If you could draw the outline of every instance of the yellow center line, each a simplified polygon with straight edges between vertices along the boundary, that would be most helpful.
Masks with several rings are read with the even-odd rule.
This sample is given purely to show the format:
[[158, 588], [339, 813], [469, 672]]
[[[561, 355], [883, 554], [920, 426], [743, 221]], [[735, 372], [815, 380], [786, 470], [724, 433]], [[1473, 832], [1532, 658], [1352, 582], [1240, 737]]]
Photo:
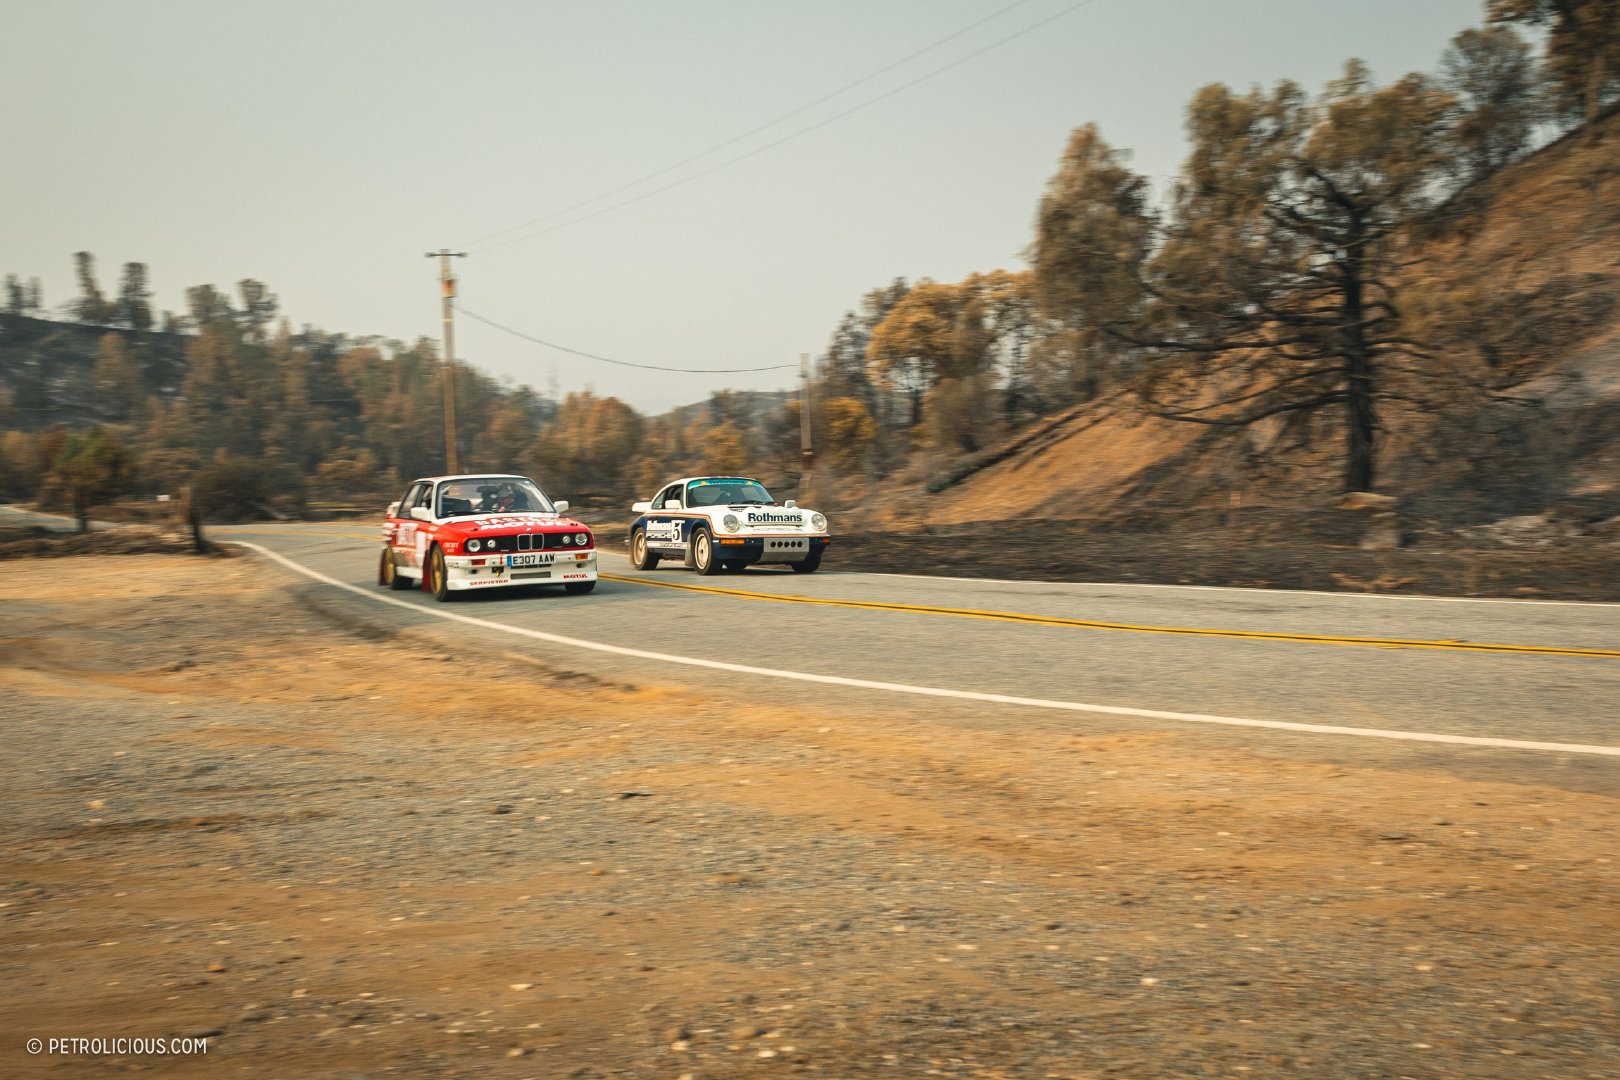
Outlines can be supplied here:
[[1452, 651], [1611, 658], [1620, 658], [1620, 649], [1590, 649], [1438, 640], [1404, 639], [1146, 625], [985, 610], [811, 597], [792, 594], [777, 594], [655, 580], [602, 573], [598, 576], [609, 581], [713, 594], [740, 599], [969, 618], [1047, 626], [1189, 636], [1201, 636], [1271, 641], [1391, 648], [1411, 648]]

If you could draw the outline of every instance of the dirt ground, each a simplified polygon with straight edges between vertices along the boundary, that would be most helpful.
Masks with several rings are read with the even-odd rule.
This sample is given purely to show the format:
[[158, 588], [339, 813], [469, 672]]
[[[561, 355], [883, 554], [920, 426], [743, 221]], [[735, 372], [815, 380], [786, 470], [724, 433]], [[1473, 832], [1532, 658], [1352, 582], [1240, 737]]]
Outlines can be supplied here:
[[[383, 607], [368, 616], [253, 559], [138, 555], [3, 562], [1, 774], [0, 1076], [62, 1077], [121, 1072], [207, 1077], [723, 1077], [802, 1073], [839, 1077], [1620, 1077], [1620, 796], [1479, 778], [1441, 769], [1290, 758], [1175, 732], [1089, 734], [1036, 718], [959, 720], [904, 706], [858, 716], [784, 706], [756, 687], [725, 693], [629, 682], [587, 655], [536, 663], [461, 628], [398, 630]], [[207, 1037], [204, 1056], [28, 1055], [29, 1037]]]

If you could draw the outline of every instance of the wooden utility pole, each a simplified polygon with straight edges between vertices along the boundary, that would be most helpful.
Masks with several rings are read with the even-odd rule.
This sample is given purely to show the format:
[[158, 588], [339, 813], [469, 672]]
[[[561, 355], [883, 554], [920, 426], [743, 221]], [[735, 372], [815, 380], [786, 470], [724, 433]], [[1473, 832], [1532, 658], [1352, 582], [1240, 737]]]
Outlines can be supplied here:
[[445, 357], [444, 403], [447, 475], [459, 472], [455, 418], [454, 380], [455, 376], [453, 317], [456, 281], [450, 270], [450, 258], [455, 257], [466, 257], [466, 253], [457, 253], [444, 249], [437, 252], [428, 252], [426, 257], [439, 259], [442, 290], [442, 332]]
[[799, 501], [808, 501], [814, 457], [812, 442], [810, 388], [810, 353], [802, 353], [800, 360], [800, 421], [802, 471], [799, 486]]

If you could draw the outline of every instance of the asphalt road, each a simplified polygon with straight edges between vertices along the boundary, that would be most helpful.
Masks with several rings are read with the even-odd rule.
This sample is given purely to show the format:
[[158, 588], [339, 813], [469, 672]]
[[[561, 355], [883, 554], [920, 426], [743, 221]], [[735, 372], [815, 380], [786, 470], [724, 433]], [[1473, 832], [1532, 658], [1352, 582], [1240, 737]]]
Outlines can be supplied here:
[[[1345, 757], [1386, 753], [1398, 742], [1434, 758], [1580, 764], [1586, 785], [1620, 791], [1620, 605], [1417, 598], [1129, 585], [1035, 583], [912, 577], [839, 571], [835, 547], [823, 572], [809, 577], [771, 568], [704, 579], [676, 565], [640, 574], [616, 553], [602, 553], [603, 580], [591, 596], [569, 597], [559, 591], [478, 593], [441, 606], [419, 592], [389, 593], [374, 584], [380, 541], [364, 526], [296, 524], [216, 529], [214, 536], [257, 544], [319, 575], [410, 606], [389, 608], [277, 567], [292, 587], [399, 625], [429, 626], [445, 612], [478, 622], [445, 623], [452, 640], [476, 641], [495, 659], [505, 650], [532, 654], [599, 675], [715, 687], [765, 705], [774, 699], [824, 703], [830, 709], [894, 703], [896, 692], [864, 684], [900, 684], [917, 690], [1041, 700], [1042, 706], [977, 699], [926, 699], [943, 719], [971, 714], [981, 723], [1066, 723], [1078, 731], [1200, 731], [1253, 744], [1317, 745], [1312, 754]], [[594, 652], [559, 642], [505, 634], [502, 627], [562, 636], [622, 649], [736, 665], [750, 670], [689, 668], [648, 656]], [[1434, 737], [1491, 740], [1488, 745], [1436, 745]], [[797, 673], [830, 681], [816, 685], [752, 669]], [[1478, 644], [1520, 647], [1516, 652], [1467, 651]], [[1146, 710], [1149, 716], [1125, 716], [1109, 710]]]
[[[45, 514], [8, 504], [0, 504], [0, 526], [9, 527], [40, 527], [63, 531], [75, 530], [78, 526], [73, 519], [54, 514]], [[91, 530], [99, 531], [115, 527], [114, 523], [91, 519], [90, 526]]]

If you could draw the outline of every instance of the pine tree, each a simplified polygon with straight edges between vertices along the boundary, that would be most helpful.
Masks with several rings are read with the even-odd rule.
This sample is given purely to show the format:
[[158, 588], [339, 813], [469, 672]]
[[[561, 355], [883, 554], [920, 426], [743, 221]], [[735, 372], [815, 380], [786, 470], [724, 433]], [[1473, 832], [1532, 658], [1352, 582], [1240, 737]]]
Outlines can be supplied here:
[[1592, 121], [1602, 106], [1620, 94], [1620, 0], [1488, 0], [1489, 19], [1496, 23], [1515, 23], [1546, 28], [1545, 66], [1566, 111]]
[[114, 315], [114, 309], [105, 298], [96, 280], [94, 266], [94, 256], [88, 252], [81, 251], [74, 254], [76, 274], [80, 288], [80, 297], [74, 306], [74, 314], [80, 322], [101, 324], [111, 321]]
[[153, 324], [153, 318], [150, 301], [152, 295], [148, 285], [148, 270], [144, 263], [130, 262], [125, 264], [121, 281], [119, 299], [116, 306], [117, 322], [143, 333], [150, 330]]

